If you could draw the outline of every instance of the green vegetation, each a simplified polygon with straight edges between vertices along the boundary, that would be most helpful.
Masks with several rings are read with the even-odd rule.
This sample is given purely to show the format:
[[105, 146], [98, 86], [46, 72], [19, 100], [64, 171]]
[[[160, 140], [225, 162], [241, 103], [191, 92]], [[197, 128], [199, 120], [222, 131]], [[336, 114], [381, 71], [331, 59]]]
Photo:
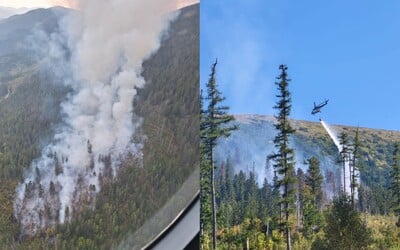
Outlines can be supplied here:
[[356, 192], [356, 191], [359, 186], [359, 173], [362, 168], [361, 161], [360, 163], [361, 159], [360, 149], [362, 145], [362, 144], [359, 138], [359, 130], [358, 127], [355, 134], [354, 141], [352, 147], [352, 155], [350, 164], [351, 180], [351, 200], [353, 205], [355, 206], [356, 204], [355, 200]]
[[342, 132], [339, 137], [339, 141], [341, 148], [340, 153], [339, 151], [340, 157], [340, 163], [342, 163], [343, 168], [342, 172], [343, 186], [342, 185], [343, 190], [341, 192], [345, 193], [349, 191], [345, 189], [347, 189], [346, 178], [347, 171], [346, 169], [346, 165], [349, 161], [350, 157], [350, 152], [349, 141], [347, 133], [343, 132]]
[[[310, 171], [305, 174], [305, 181], [300, 202], [300, 211], [290, 215], [289, 219], [290, 223], [301, 222], [291, 229], [292, 243], [292, 249], [397, 249], [400, 245], [400, 230], [396, 225], [395, 215], [373, 215], [366, 213], [361, 213], [354, 209], [350, 197], [342, 195], [336, 197], [332, 204], [319, 208], [313, 204], [317, 200], [312, 191], [312, 185]], [[286, 240], [280, 229], [279, 223], [280, 219], [278, 202], [280, 196], [272, 184], [265, 180], [261, 187], [255, 178], [256, 174], [252, 171], [246, 173], [241, 171], [233, 175], [233, 170], [227, 159], [227, 163], [222, 166], [217, 176], [218, 232], [218, 243], [219, 249], [248, 249], [272, 249], [286, 249]], [[203, 245], [203, 249], [210, 249], [207, 245]]]
[[[299, 174], [297, 175], [299, 186], [298, 190], [299, 202], [298, 210], [299, 218], [303, 217], [303, 235], [309, 239], [313, 237], [320, 226], [323, 225], [323, 219], [320, 210], [322, 207], [322, 199], [323, 193], [322, 189], [323, 177], [320, 171], [320, 166], [319, 160], [315, 157], [311, 157], [313, 158], [308, 159], [308, 163], [309, 167], [306, 175], [302, 178]], [[302, 226], [300, 222], [298, 222], [298, 227]], [[301, 172], [300, 168], [297, 173]], [[300, 183], [304, 183], [304, 184], [300, 186]]]
[[211, 66], [211, 72], [209, 80], [206, 86], [206, 98], [201, 97], [201, 106], [206, 106], [206, 108], [201, 110], [200, 123], [200, 132], [201, 138], [200, 142], [201, 154], [201, 193], [202, 209], [206, 211], [211, 198], [211, 221], [209, 218], [202, 216], [201, 219], [202, 241], [204, 242], [210, 226], [212, 230], [212, 248], [217, 249], [217, 220], [216, 209], [215, 182], [214, 149], [219, 138], [225, 137], [229, 137], [232, 131], [237, 129], [237, 126], [233, 125], [227, 126], [226, 124], [234, 120], [234, 116], [226, 114], [229, 108], [221, 104], [225, 99], [220, 91], [218, 90], [216, 80], [216, 71], [217, 61]]
[[[380, 214], [389, 215], [392, 205], [390, 186], [390, 171], [393, 160], [394, 142], [400, 141], [400, 133], [395, 131], [381, 130], [343, 126], [332, 126], [340, 133], [345, 132], [348, 136], [351, 146], [355, 144], [355, 139], [358, 129], [358, 140], [360, 143], [357, 154], [359, 158], [356, 161], [356, 167], [360, 172], [356, 178], [360, 180], [361, 184], [358, 188], [359, 190], [358, 195], [360, 211], [376, 215]], [[296, 131], [294, 139], [299, 141], [312, 147], [321, 149], [321, 159], [324, 157], [331, 157], [337, 155], [337, 150], [329, 136], [324, 130], [320, 123], [292, 120], [291, 122]]]
[[[274, 121], [277, 132], [274, 142], [277, 149], [278, 160], [274, 162], [276, 176], [271, 180], [264, 179], [263, 183], [257, 183], [259, 172], [255, 173], [254, 162], [252, 170], [247, 166], [247, 171], [237, 170], [246, 168], [233, 168], [235, 156], [228, 155], [219, 162], [216, 178], [217, 218], [218, 228], [217, 235], [219, 249], [395, 249], [400, 248], [399, 210], [398, 188], [399, 172], [399, 146], [400, 136], [399, 132], [339, 126], [334, 127], [341, 134], [340, 139], [343, 148], [339, 155], [332, 141], [319, 123], [290, 120], [286, 117], [290, 114], [290, 93], [284, 91], [287, 83], [280, 87], [277, 106], [280, 112]], [[347, 161], [350, 165], [350, 183], [346, 183], [351, 189], [344, 192], [343, 187], [337, 189], [332, 201], [328, 199], [323, 187], [327, 183], [339, 182], [329, 172], [321, 173], [320, 162], [325, 157], [335, 158], [339, 161]], [[294, 142], [320, 149], [321, 154], [306, 160], [307, 171], [300, 169], [294, 170], [294, 153], [285, 142], [289, 137], [282, 132], [289, 132], [296, 129], [292, 136]], [[210, 249], [208, 244], [203, 244], [203, 249]], [[286, 71], [282, 69], [280, 80], [285, 79], [282, 75]], [[285, 160], [285, 154], [291, 154]], [[270, 155], [267, 159], [274, 159]], [[288, 190], [294, 192], [289, 195]]]
[[[169, 34], [163, 41], [160, 50], [145, 62], [143, 74], [148, 84], [139, 91], [139, 95], [134, 104], [137, 115], [143, 118], [143, 123], [139, 136], [146, 135], [143, 162], [136, 162], [128, 156], [121, 164], [120, 172], [115, 179], [104, 181], [93, 208], [85, 208], [68, 223], [46, 228], [36, 238], [22, 239], [19, 234], [19, 227], [13, 216], [13, 204], [15, 189], [22, 177], [25, 168], [41, 154], [40, 150], [50, 139], [61, 120], [59, 105], [65, 97], [69, 90], [61, 87], [51, 76], [35, 68], [12, 79], [19, 79], [18, 84], [11, 82], [1, 83], [13, 86], [13, 92], [8, 98], [0, 99], [0, 249], [109, 249], [118, 245], [147, 221], [176, 193], [188, 177], [198, 168], [199, 142], [199, 105], [194, 100], [198, 98], [199, 64], [199, 5], [182, 10], [182, 15], [172, 24]], [[175, 217], [178, 211], [169, 211], [156, 223], [142, 239], [147, 240], [153, 237]], [[186, 206], [194, 194], [188, 194], [173, 205], [179, 210]]]
[[54, 105], [62, 100], [66, 93], [66, 89], [61, 88], [52, 83], [50, 77], [43, 75], [35, 74], [24, 78], [23, 82], [8, 99], [2, 99], [0, 107], [0, 211], [0, 248], [4, 248], [14, 242], [14, 238], [18, 239], [18, 225], [13, 217], [13, 205], [15, 189], [23, 174], [24, 168], [28, 167], [33, 159], [40, 155], [40, 146], [48, 141], [54, 129], [54, 125], [60, 122], [59, 110], [58, 105]]
[[268, 156], [267, 158], [275, 162], [273, 166], [276, 172], [277, 179], [276, 184], [277, 188], [282, 190], [281, 199], [279, 203], [281, 207], [281, 212], [284, 212], [285, 217], [281, 222], [282, 228], [285, 232], [286, 240], [286, 249], [291, 250], [291, 242], [290, 231], [292, 226], [289, 220], [289, 215], [293, 212], [295, 190], [294, 186], [296, 182], [295, 173], [294, 150], [289, 146], [290, 140], [289, 142], [290, 137], [295, 131], [290, 124], [289, 119], [291, 108], [291, 94], [288, 87], [290, 81], [288, 78], [286, 65], [280, 65], [281, 74], [277, 79], [281, 81], [275, 83], [277, 84], [279, 93], [275, 96], [279, 99], [273, 109], [278, 109], [278, 115], [275, 116], [276, 120], [275, 128], [278, 131], [274, 140], [275, 147], [277, 148], [278, 152]]
[[391, 189], [394, 197], [393, 204], [394, 211], [398, 217], [398, 220], [396, 224], [398, 228], [399, 226], [400, 228], [400, 144], [396, 143], [394, 148], [393, 155], [393, 162], [392, 167], [390, 172], [391, 182]]
[[367, 228], [366, 223], [361, 217], [361, 214], [354, 209], [353, 204], [350, 197], [345, 194], [341, 194], [333, 200], [333, 205], [328, 210], [325, 216], [326, 224], [324, 231], [325, 239], [318, 238], [313, 244], [311, 248], [316, 249], [366, 249], [371, 244], [372, 240], [370, 229]]

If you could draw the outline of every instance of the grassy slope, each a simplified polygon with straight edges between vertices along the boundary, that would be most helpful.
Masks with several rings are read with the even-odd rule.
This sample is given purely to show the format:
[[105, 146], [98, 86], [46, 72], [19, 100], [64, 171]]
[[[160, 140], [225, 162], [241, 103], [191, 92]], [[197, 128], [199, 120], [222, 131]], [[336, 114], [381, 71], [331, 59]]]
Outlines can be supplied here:
[[[359, 137], [362, 144], [361, 151], [363, 169], [361, 171], [361, 181], [368, 186], [387, 188], [389, 183], [388, 176], [389, 167], [392, 162], [393, 142], [400, 142], [400, 132], [396, 131], [371, 129], [367, 128], [359, 128]], [[320, 123], [301, 121], [293, 121], [293, 125], [297, 129], [296, 134], [304, 138], [308, 142], [316, 146], [319, 146], [332, 153], [336, 150], [332, 141]], [[348, 134], [352, 141], [354, 137], [357, 129], [357, 127], [342, 126], [336, 125], [333, 126], [338, 133], [344, 132]]]
[[[400, 131], [381, 130], [365, 128], [359, 128], [359, 137], [363, 144], [361, 148], [363, 153], [364, 161], [366, 161], [374, 159], [376, 166], [380, 168], [387, 166], [390, 161], [390, 157], [387, 157], [390, 153], [393, 143], [400, 140]], [[330, 138], [320, 123], [294, 120], [292, 125], [297, 129], [296, 134], [307, 137], [314, 141], [321, 141], [324, 143], [331, 143]], [[337, 125], [332, 126], [339, 133], [346, 132], [352, 140], [358, 127], [353, 127]]]

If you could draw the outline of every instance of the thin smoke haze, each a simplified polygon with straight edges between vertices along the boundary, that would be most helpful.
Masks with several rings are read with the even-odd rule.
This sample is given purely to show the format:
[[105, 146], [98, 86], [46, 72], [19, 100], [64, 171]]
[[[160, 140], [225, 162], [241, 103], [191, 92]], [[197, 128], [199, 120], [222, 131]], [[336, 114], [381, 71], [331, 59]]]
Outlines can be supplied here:
[[40, 8], [38, 7], [46, 8], [54, 6], [60, 6], [68, 8], [76, 8], [78, 1], [70, 0], [32, 0], [28, 1], [24, 0], [0, 0], [0, 6], [16, 8]]
[[[60, 34], [52, 34], [49, 38], [49, 46], [47, 62], [50, 68], [52, 62], [57, 62], [56, 77], [73, 90], [61, 106], [64, 124], [55, 135], [51, 143], [42, 149], [42, 156], [34, 161], [26, 172], [24, 180], [17, 188], [14, 205], [14, 214], [20, 223], [22, 235], [33, 236], [46, 226], [65, 222], [84, 206], [91, 207], [101, 187], [102, 179], [115, 177], [118, 173], [119, 162], [129, 155], [136, 158], [141, 158], [142, 142], [133, 142], [132, 137], [141, 125], [141, 118], [136, 116], [133, 107], [133, 100], [137, 94], [137, 89], [144, 86], [145, 82], [142, 76], [142, 63], [159, 48], [161, 39], [168, 28], [170, 22], [177, 14], [169, 11], [176, 8], [176, 1], [144, 0], [137, 1], [125, 0], [114, 0], [108, 1], [88, 0], [79, 2], [76, 6], [80, 11], [67, 15], [60, 23], [61, 29]], [[38, 32], [40, 39], [47, 38], [43, 32]]]
[[[62, 6], [60, 7], [79, 9], [80, 5], [87, 0], [32, 0], [28, 1], [24, 0], [0, 0], [0, 7], [23, 8], [40, 8], [38, 7], [46, 8], [54, 6]], [[175, 4], [173, 5], [172, 9], [176, 9], [188, 6], [194, 4], [199, 3], [199, 0], [174, 0]]]

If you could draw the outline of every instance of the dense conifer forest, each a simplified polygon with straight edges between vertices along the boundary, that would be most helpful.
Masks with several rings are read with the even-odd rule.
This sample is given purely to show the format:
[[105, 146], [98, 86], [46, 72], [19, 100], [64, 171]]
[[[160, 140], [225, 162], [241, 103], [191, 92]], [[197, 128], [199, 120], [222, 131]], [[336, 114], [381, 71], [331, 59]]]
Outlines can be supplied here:
[[[47, 72], [34, 63], [28, 62], [29, 68], [12, 54], [1, 57], [2, 59], [13, 58], [18, 67], [11, 75], [4, 71], [1, 80], [2, 97], [0, 101], [0, 249], [108, 249], [118, 246], [132, 235], [148, 220], [164, 207], [164, 215], [155, 223], [146, 228], [135, 243], [136, 247], [145, 244], [173, 219], [179, 211], [189, 203], [198, 188], [198, 177], [194, 178], [198, 164], [198, 144], [199, 110], [198, 103], [193, 101], [199, 96], [198, 84], [199, 78], [199, 6], [195, 5], [184, 9], [178, 18], [173, 22], [169, 32], [165, 34], [160, 50], [145, 61], [143, 75], [147, 83], [133, 103], [137, 116], [144, 118], [139, 137], [144, 136], [143, 163], [126, 157], [121, 164], [120, 171], [115, 178], [103, 178], [101, 190], [97, 197], [93, 208], [82, 209], [70, 222], [45, 228], [40, 234], [33, 238], [21, 237], [19, 226], [13, 214], [13, 204], [16, 187], [23, 177], [24, 169], [28, 167], [32, 161], [40, 155], [41, 148], [48, 143], [61, 121], [60, 104], [71, 90], [56, 83], [51, 72]], [[164, 206], [190, 176], [193, 182], [187, 190], [187, 193], [176, 198], [169, 208]], [[26, 55], [23, 60], [28, 60], [30, 55]]]

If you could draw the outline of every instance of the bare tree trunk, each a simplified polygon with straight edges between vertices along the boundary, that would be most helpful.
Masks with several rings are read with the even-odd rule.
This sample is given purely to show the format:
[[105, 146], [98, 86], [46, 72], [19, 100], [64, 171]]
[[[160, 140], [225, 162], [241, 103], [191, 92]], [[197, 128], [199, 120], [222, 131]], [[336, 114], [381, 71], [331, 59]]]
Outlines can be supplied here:
[[287, 250], [291, 250], [291, 239], [290, 234], [289, 219], [288, 204], [286, 204], [286, 238]]
[[216, 210], [215, 188], [215, 175], [214, 162], [213, 151], [212, 149], [211, 158], [211, 186], [212, 206], [212, 226], [213, 244], [213, 248], [214, 250], [217, 249], [217, 237], [216, 233], [217, 229]]
[[346, 193], [346, 160], [344, 156], [343, 161], [344, 159], [343, 166], [343, 189], [345, 195]]
[[296, 192], [296, 213], [297, 227], [296, 231], [300, 229], [302, 223], [301, 222], [302, 215], [301, 214], [301, 210], [300, 197], [299, 192]]
[[354, 192], [353, 187], [354, 175], [352, 171], [353, 171], [352, 167], [352, 163], [351, 165], [349, 160], [349, 166], [350, 182], [350, 192], [351, 202], [354, 208]]
[[[203, 179], [204, 181], [204, 175], [202, 167], [200, 170], [200, 205], [200, 211], [205, 211], [204, 206], [204, 190], [202, 184], [201, 186]], [[203, 242], [204, 230], [204, 223], [203, 218], [200, 214], [200, 242]], [[203, 247], [201, 243], [200, 245], [200, 249], [203, 249]]]

